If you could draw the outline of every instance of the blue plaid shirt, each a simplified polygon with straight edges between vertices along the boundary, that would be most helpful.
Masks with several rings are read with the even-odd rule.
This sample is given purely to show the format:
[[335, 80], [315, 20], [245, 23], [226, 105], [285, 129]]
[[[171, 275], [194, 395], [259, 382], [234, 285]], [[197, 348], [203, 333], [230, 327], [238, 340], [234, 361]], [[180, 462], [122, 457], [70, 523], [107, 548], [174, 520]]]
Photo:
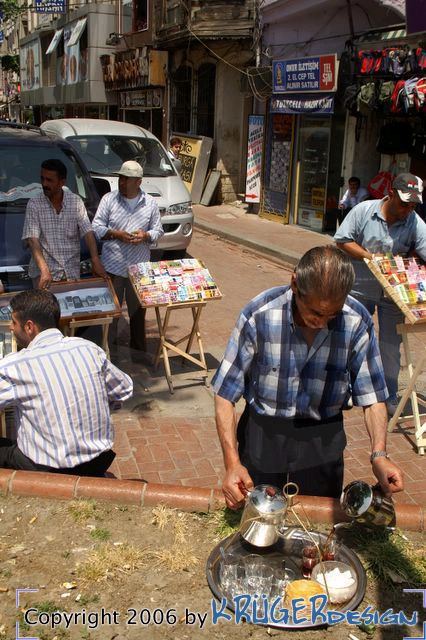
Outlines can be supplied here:
[[234, 403], [243, 396], [258, 414], [281, 417], [308, 417], [319, 420], [334, 416], [339, 413], [350, 392], [355, 405], [364, 406], [385, 401], [388, 396], [383, 370], [371, 316], [361, 304], [349, 295], [341, 312], [328, 323], [328, 328], [320, 329], [310, 349], [294, 322], [292, 306], [293, 295], [290, 287], [276, 287], [261, 293], [242, 310], [227, 346], [223, 360], [212, 381], [213, 388], [216, 394]]

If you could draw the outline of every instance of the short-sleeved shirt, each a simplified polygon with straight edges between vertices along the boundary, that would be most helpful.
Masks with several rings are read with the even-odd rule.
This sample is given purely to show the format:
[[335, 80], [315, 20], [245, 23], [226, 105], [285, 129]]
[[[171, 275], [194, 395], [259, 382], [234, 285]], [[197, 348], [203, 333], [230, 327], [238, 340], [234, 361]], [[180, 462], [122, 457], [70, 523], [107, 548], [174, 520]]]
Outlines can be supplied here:
[[307, 417], [318, 420], [338, 415], [348, 395], [350, 384], [353, 403], [362, 407], [384, 401], [388, 396], [383, 370], [371, 316], [362, 304], [348, 296], [341, 312], [318, 332], [310, 349], [293, 319], [293, 294], [290, 287], [277, 287], [261, 293], [242, 310], [227, 346], [223, 360], [212, 381], [213, 388], [216, 394], [234, 403], [243, 397], [258, 414], [279, 417]]
[[[355, 242], [371, 253], [389, 253], [405, 256], [414, 250], [422, 259], [426, 259], [426, 224], [414, 211], [403, 221], [399, 221], [389, 226], [381, 212], [381, 208], [386, 199], [363, 202], [354, 207], [346, 217], [333, 238], [338, 243]], [[352, 293], [358, 297], [367, 298], [377, 303], [383, 295], [383, 290], [379, 283], [362, 260], [352, 258], [352, 262], [356, 276], [355, 282]]]
[[[140, 190], [138, 202], [134, 206], [116, 190], [103, 196], [93, 221], [93, 231], [98, 239], [102, 240], [106, 233], [111, 230], [123, 230], [131, 233], [138, 230], [148, 231], [153, 244], [164, 234], [158, 206], [154, 198]], [[111, 238], [103, 244], [101, 260], [104, 266], [108, 272], [121, 277], [128, 277], [128, 266], [150, 260], [150, 248], [148, 243], [128, 244]]]
[[351, 209], [359, 203], [367, 198], [369, 194], [367, 190], [363, 187], [359, 187], [355, 195], [351, 195], [350, 189], [347, 189], [339, 203], [339, 204], [343, 205], [346, 209]]
[[[83, 202], [80, 197], [69, 190], [64, 189], [62, 207], [58, 214], [50, 201], [43, 193], [30, 199], [27, 205], [22, 239], [37, 238], [41, 246], [42, 253], [54, 281], [65, 279], [73, 280], [80, 278], [80, 241], [92, 228]], [[33, 279], [41, 273], [32, 257], [29, 267], [29, 274]]]

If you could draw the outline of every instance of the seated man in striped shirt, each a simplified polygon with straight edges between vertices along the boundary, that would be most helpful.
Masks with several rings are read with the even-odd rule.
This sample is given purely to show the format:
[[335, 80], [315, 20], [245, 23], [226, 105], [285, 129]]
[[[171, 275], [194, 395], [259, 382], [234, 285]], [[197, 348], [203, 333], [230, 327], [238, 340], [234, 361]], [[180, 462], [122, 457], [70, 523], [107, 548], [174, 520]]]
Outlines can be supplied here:
[[[363, 306], [348, 295], [354, 280], [354, 271], [348, 256], [334, 246], [312, 248], [302, 257], [292, 278], [291, 286], [277, 287], [261, 293], [244, 308], [240, 315], [225, 352], [224, 358], [212, 382], [216, 397], [216, 421], [226, 469], [223, 490], [228, 507], [236, 508], [243, 502], [245, 493], [254, 486], [264, 483], [281, 486], [288, 481], [297, 483], [302, 494], [319, 496], [340, 497], [343, 480], [343, 453], [346, 443], [341, 410], [351, 390], [354, 405], [362, 406], [372, 451], [371, 458], [372, 470], [387, 495], [403, 489], [402, 471], [386, 455], [387, 414], [385, 404], [388, 394], [371, 316]], [[246, 408], [237, 426], [234, 404], [243, 396], [246, 401]]]
[[0, 437], [0, 468], [55, 472], [86, 476], [103, 476], [116, 455], [112, 449], [114, 434], [109, 408], [119, 408], [122, 402], [133, 396], [133, 384], [131, 378], [109, 362], [103, 350], [92, 342], [76, 337], [64, 337], [59, 330], [60, 309], [56, 297], [48, 290], [29, 290], [18, 294], [11, 299], [12, 319], [11, 328], [22, 350], [0, 359], [0, 410], [14, 406], [17, 431], [17, 442]]

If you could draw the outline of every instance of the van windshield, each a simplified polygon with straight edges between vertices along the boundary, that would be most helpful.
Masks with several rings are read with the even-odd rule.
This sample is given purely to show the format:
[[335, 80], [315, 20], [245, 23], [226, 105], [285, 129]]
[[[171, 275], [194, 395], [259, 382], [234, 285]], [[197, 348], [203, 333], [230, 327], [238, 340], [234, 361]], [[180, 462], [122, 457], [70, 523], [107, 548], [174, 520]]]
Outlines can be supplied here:
[[67, 175], [66, 186], [72, 191], [77, 194], [87, 203], [88, 197], [87, 184], [80, 167], [74, 154], [59, 148], [13, 144], [2, 147], [0, 142], [0, 211], [7, 204], [9, 209], [15, 204], [21, 204], [22, 200], [26, 200], [41, 193], [40, 175], [41, 163], [47, 159], [60, 159], [65, 165], [67, 169]]
[[144, 170], [144, 177], [162, 177], [176, 173], [171, 160], [156, 139], [147, 138], [100, 135], [68, 136], [67, 141], [71, 143], [83, 158], [89, 172], [104, 175], [110, 175], [118, 172], [123, 162], [133, 160], [141, 164]]

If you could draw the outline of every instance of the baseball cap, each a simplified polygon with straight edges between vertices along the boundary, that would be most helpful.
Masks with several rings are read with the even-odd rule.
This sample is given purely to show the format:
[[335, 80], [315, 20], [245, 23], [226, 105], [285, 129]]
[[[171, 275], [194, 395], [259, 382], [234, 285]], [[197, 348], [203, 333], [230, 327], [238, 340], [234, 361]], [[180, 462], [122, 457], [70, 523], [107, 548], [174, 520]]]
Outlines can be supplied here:
[[139, 163], [135, 161], [130, 160], [125, 162], [124, 162], [118, 172], [118, 174], [126, 177], [135, 178], [143, 178], [143, 168]]
[[402, 173], [396, 176], [392, 184], [392, 189], [397, 191], [398, 195], [403, 202], [408, 203], [408, 202], [415, 203], [422, 203], [423, 182], [421, 178], [410, 173]]

